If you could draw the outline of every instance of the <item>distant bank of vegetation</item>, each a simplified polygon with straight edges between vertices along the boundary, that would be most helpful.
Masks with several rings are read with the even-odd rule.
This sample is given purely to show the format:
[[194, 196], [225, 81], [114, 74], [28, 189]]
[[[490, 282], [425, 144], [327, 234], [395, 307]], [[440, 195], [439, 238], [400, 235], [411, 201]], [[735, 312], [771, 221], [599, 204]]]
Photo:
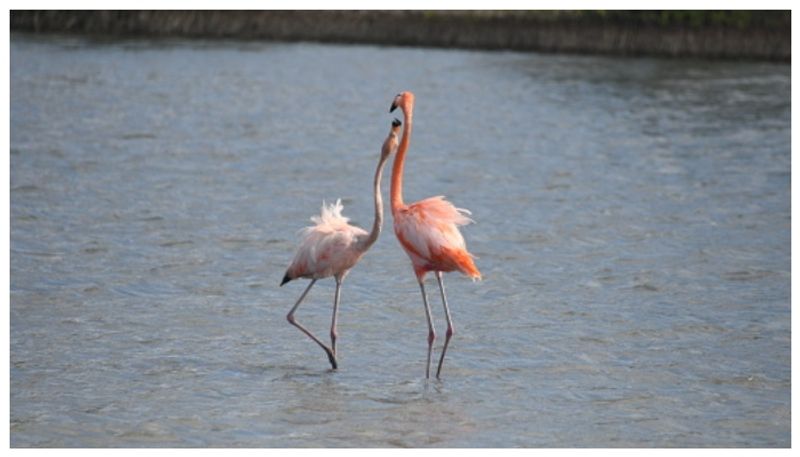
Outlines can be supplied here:
[[657, 11], [555, 11], [206, 11], [30, 11], [16, 10], [11, 12], [11, 30], [39, 33], [69, 33], [131, 37], [183, 37], [257, 39], [443, 47], [520, 50], [573, 53], [771, 60], [789, 62], [791, 58], [791, 11]]

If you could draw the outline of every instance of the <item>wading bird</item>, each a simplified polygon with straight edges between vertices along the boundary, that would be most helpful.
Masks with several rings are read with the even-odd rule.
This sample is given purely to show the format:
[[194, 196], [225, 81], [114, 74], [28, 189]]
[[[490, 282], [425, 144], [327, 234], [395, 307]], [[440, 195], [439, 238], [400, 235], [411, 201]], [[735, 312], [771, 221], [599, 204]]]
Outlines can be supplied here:
[[[383, 219], [383, 206], [380, 187], [383, 168], [389, 157], [397, 149], [400, 120], [394, 119], [390, 132], [383, 145], [379, 162], [374, 176], [374, 194], [375, 216], [370, 234], [358, 227], [348, 224], [349, 219], [341, 214], [343, 207], [340, 200], [330, 206], [323, 203], [320, 216], [310, 218], [316, 224], [303, 229], [299, 247], [291, 264], [288, 268], [280, 286], [296, 278], [311, 278], [310, 283], [287, 315], [287, 320], [317, 343], [326, 353], [333, 369], [338, 369], [338, 364], [336, 356], [337, 318], [342, 282], [349, 271], [375, 242], [381, 231]], [[331, 276], [335, 277], [336, 285], [330, 334], [331, 342], [330, 348], [296, 320], [293, 315], [316, 281]]]
[[430, 308], [425, 291], [424, 280], [427, 272], [434, 271], [441, 293], [447, 324], [445, 340], [438, 366], [436, 376], [439, 378], [447, 348], [454, 331], [445, 293], [442, 276], [443, 272], [458, 271], [476, 280], [481, 278], [481, 274], [475, 265], [472, 256], [467, 250], [464, 239], [457, 227], [472, 222], [466, 215], [471, 214], [468, 210], [457, 208], [441, 196], [432, 197], [407, 205], [403, 202], [402, 185], [404, 162], [409, 145], [413, 122], [414, 94], [407, 91], [399, 94], [395, 97], [390, 108], [390, 113], [399, 107], [403, 111], [404, 119], [403, 135], [394, 160], [391, 181], [391, 206], [395, 233], [401, 245], [411, 259], [412, 265], [422, 292], [428, 326], [428, 349], [426, 371], [426, 379], [430, 374], [430, 367], [432, 346], [436, 336]]

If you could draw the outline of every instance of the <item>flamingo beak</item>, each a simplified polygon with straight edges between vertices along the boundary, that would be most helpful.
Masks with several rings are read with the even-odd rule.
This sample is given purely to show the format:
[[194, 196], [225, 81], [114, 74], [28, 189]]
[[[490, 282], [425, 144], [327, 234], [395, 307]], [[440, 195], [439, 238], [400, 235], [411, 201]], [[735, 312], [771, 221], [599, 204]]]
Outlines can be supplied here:
[[396, 101], [395, 103], [394, 101], [390, 107], [389, 111], [390, 113], [394, 111], [397, 107]]
[[392, 123], [392, 126], [395, 127], [399, 127], [402, 123], [399, 119], [395, 118]]

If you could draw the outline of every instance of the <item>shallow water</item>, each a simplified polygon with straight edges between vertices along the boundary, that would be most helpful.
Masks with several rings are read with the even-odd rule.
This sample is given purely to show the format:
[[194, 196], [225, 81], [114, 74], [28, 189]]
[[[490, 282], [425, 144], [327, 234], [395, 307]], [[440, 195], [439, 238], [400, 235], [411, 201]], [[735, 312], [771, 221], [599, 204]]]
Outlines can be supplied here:
[[[19, 447], [247, 446], [251, 447], [790, 446], [790, 69], [789, 65], [594, 57], [310, 44], [184, 41], [95, 41], [78, 38], [11, 36], [11, 446]], [[354, 224], [371, 225], [371, 178], [391, 117], [387, 110], [395, 93], [408, 89], [417, 93], [415, 132], [406, 167], [406, 200], [443, 194], [478, 221], [462, 230], [485, 278], [477, 284], [451, 273], [445, 279], [456, 328], [441, 382], [423, 379], [427, 330], [419, 292], [408, 261], [389, 228], [345, 281], [340, 314], [340, 370], [332, 373], [321, 350], [284, 319], [306, 282], [277, 287], [295, 248], [297, 230], [327, 201], [341, 197]], [[334, 287], [327, 279], [318, 283], [296, 316], [321, 336], [327, 336]], [[445, 326], [434, 280], [428, 287], [439, 333]]]

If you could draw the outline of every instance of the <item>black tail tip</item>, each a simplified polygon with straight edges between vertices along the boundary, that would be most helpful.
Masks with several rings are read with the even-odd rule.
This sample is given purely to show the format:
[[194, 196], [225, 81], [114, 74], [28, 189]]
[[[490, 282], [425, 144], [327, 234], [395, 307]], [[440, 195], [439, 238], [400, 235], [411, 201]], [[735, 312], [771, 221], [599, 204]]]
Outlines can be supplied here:
[[286, 275], [283, 278], [281, 284], [280, 282], [280, 286], [282, 286], [288, 282], [292, 280], [292, 278], [290, 278], [288, 274], [284, 274]]

